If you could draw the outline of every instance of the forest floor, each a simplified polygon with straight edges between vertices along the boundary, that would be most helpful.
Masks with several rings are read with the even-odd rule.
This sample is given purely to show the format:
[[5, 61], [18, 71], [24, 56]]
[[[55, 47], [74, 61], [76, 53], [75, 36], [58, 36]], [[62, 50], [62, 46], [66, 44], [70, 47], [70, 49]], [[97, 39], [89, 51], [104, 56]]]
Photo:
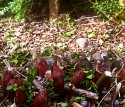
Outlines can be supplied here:
[[[95, 16], [90, 17], [88, 16], [83, 16], [78, 19], [75, 20], [71, 20], [68, 16], [66, 19], [57, 20], [45, 21], [41, 21], [39, 22], [35, 21], [28, 23], [14, 23], [3, 21], [0, 22], [0, 58], [1, 62], [4, 58], [11, 56], [10, 55], [15, 52], [27, 51], [31, 51], [34, 47], [37, 48], [37, 52], [38, 54], [42, 54], [44, 56], [52, 55], [53, 47], [57, 48], [56, 54], [57, 54], [68, 59], [72, 62], [76, 56], [74, 55], [78, 55], [78, 54], [86, 56], [90, 62], [93, 61], [94, 65], [93, 64], [94, 69], [97, 69], [95, 65], [96, 64], [104, 62], [106, 56], [106, 60], [107, 62], [110, 58], [111, 60], [110, 54], [114, 55], [116, 59], [124, 60], [125, 56], [125, 30], [124, 26], [113, 23], [101, 21], [99, 17]], [[104, 107], [110, 107], [110, 105], [106, 103]], [[114, 102], [117, 98], [114, 99], [110, 100]], [[81, 107], [79, 106], [75, 106], [75, 105], [72, 107]], [[3, 100], [2, 97], [0, 100]], [[3, 69], [2, 67], [1, 70]]]
[[[0, 53], [7, 54], [14, 51], [19, 49], [26, 50], [30, 50], [30, 48], [35, 47], [36, 47], [40, 48], [41, 52], [45, 51], [46, 47], [51, 47], [52, 44], [57, 45], [60, 47], [65, 47], [68, 49], [69, 53], [71, 52], [73, 53], [78, 51], [79, 49], [78, 45], [75, 41], [79, 38], [87, 38], [92, 42], [93, 48], [97, 48], [96, 47], [104, 49], [108, 47], [109, 45], [114, 49], [120, 51], [120, 47], [121, 48], [124, 48], [124, 42], [125, 44], [124, 37], [125, 37], [124, 33], [125, 29], [122, 25], [118, 25], [114, 23], [106, 22], [101, 21], [99, 17], [96, 16], [90, 17], [83, 16], [78, 19], [74, 21], [71, 21], [71, 19], [66, 19], [59, 21], [54, 21], [54, 20], [49, 22], [45, 21], [38, 22], [22, 23], [8, 23], [4, 22], [4, 21], [0, 23], [0, 46], [1, 51]], [[123, 51], [124, 53], [124, 49], [121, 49]]]

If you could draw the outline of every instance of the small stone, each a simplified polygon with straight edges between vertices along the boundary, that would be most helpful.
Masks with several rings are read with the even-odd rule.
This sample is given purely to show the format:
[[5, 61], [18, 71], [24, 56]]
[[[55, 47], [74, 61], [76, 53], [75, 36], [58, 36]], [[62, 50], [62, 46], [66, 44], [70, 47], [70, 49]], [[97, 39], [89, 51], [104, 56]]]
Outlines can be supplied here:
[[119, 101], [117, 100], [115, 100], [114, 105], [114, 107], [117, 107], [119, 105]]
[[83, 107], [87, 107], [88, 103], [87, 101], [82, 101], [81, 104]]
[[89, 40], [88, 42], [88, 38], [80, 38], [76, 40], [76, 42], [80, 48], [84, 48], [87, 47]]
[[25, 69], [28, 73], [29, 68], [27, 67]]

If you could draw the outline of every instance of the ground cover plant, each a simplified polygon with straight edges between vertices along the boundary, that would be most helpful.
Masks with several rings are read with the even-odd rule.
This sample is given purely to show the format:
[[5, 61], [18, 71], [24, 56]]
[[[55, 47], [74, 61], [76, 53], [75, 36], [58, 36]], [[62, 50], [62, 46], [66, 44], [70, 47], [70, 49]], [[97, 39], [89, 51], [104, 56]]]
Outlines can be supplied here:
[[[0, 106], [3, 107], [71, 107], [124, 107], [125, 105], [125, 46], [125, 38], [124, 17], [124, 5], [123, 1], [119, 1], [114, 0], [102, 1], [104, 0], [93, 2], [95, 1], [88, 1], [83, 3], [89, 3], [89, 6], [94, 9], [97, 14], [93, 15], [84, 15], [80, 17], [75, 19], [70, 16], [70, 13], [61, 14], [58, 18], [54, 19], [37, 21], [39, 20], [26, 20], [26, 15], [28, 7], [32, 5], [30, 0], [22, 0], [6, 1], [0, 0], [0, 6], [3, 6], [0, 10], [0, 14], [7, 16], [12, 15], [10, 19], [3, 18], [0, 22]], [[109, 19], [105, 21], [101, 19], [105, 17]], [[84, 11], [88, 8], [86, 4]], [[81, 6], [79, 2], [78, 6]], [[12, 18], [15, 18], [15, 22]], [[16, 22], [19, 20], [21, 22]], [[73, 11], [75, 11], [76, 7]], [[23, 8], [22, 3], [24, 6]]]
[[14, 23], [6, 24], [1, 24], [1, 52], [0, 56], [1, 64], [0, 62], [1, 80], [0, 82], [1, 86], [1, 96], [0, 98], [2, 107], [6, 106], [31, 107], [31, 106], [36, 107], [39, 105], [42, 105], [42, 107], [60, 107], [68, 107], [101, 106], [105, 107], [122, 106], [124, 105], [124, 52], [124, 27], [109, 23], [101, 22], [99, 18], [95, 16], [93, 17], [83, 17], [86, 19], [79, 19], [74, 21], [69, 18], [64, 22], [53, 20], [49, 22], [45, 22], [39, 23], [40, 22], [24, 23]]
[[100, 1], [92, 2], [93, 6], [92, 7], [96, 12], [97, 14], [101, 16], [103, 20], [108, 19], [110, 21], [114, 21], [115, 23], [119, 23], [124, 25], [124, 7], [125, 9], [124, 4], [124, 0], [112, 0], [104, 1], [106, 0], [102, 0]]

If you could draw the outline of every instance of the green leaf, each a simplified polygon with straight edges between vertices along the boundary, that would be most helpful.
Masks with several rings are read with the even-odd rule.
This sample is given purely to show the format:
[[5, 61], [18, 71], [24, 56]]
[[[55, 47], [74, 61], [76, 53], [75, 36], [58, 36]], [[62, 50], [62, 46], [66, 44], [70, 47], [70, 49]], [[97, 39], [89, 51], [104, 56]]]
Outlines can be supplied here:
[[17, 61], [19, 60], [15, 59], [12, 61], [16, 64], [19, 62]]
[[103, 40], [104, 38], [104, 40], [109, 38], [110, 36], [108, 34], [104, 34], [102, 37]]
[[61, 103], [61, 107], [68, 107], [68, 104], [66, 103]]
[[95, 34], [93, 33], [92, 33], [88, 35], [88, 38], [97, 38]]
[[88, 76], [85, 78], [92, 79], [93, 77], [93, 75], [92, 74]]
[[125, 95], [123, 95], [124, 100], [125, 99]]
[[92, 88], [92, 86], [87, 89], [87, 90], [91, 90]]
[[22, 90], [25, 90], [25, 87], [23, 86], [18, 87]]
[[75, 97], [75, 100], [79, 100], [83, 97]]
[[93, 81], [92, 84], [95, 88], [99, 88], [98, 87]]
[[37, 70], [33, 68], [29, 68], [29, 75], [30, 73], [33, 78], [36, 74], [37, 72]]
[[64, 81], [69, 81], [70, 80], [69, 76], [66, 76], [64, 79]]
[[13, 86], [13, 90], [16, 91], [17, 91], [17, 84], [14, 84]]
[[81, 102], [81, 101], [85, 100], [85, 97], [81, 97], [77, 96], [73, 98], [73, 101], [77, 102]]
[[17, 91], [17, 87], [14, 87], [13, 90], [16, 91]]
[[13, 88], [17, 87], [17, 84], [15, 84], [14, 83]]
[[10, 90], [14, 87], [11, 86], [8, 86], [7, 85], [6, 90]]
[[89, 71], [85, 70], [87, 71], [84, 70], [84, 73], [89, 73]]

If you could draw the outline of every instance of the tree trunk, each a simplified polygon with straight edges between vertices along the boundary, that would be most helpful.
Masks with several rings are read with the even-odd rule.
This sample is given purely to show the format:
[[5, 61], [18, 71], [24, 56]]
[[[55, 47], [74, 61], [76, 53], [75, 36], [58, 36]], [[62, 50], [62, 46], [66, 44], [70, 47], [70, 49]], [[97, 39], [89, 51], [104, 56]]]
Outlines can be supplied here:
[[57, 18], [59, 14], [59, 0], [49, 0], [49, 18]]

